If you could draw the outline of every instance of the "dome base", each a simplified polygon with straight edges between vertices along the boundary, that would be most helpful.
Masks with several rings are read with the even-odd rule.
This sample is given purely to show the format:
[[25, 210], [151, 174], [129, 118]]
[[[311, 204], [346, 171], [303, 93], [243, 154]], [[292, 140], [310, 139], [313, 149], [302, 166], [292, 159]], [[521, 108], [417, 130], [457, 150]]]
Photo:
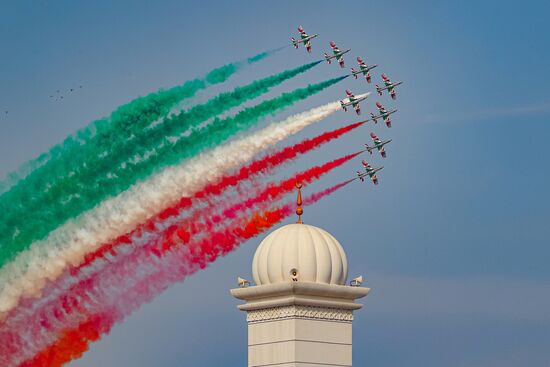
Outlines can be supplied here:
[[324, 307], [351, 310], [361, 309], [362, 305], [354, 302], [357, 299], [364, 297], [369, 293], [370, 289], [365, 287], [357, 287], [315, 283], [311, 282], [288, 282], [282, 283], [263, 285], [232, 289], [231, 294], [236, 298], [246, 301], [246, 303], [237, 307], [241, 310], [246, 311], [283, 306], [297, 305], [301, 306]]

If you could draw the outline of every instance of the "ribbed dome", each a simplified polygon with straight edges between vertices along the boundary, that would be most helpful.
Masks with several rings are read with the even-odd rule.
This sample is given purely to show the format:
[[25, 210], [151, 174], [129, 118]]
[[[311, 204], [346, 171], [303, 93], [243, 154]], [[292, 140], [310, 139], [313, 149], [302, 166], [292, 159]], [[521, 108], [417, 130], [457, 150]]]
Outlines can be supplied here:
[[347, 277], [347, 259], [343, 248], [333, 236], [324, 230], [314, 226], [303, 224], [288, 224], [272, 232], [263, 240], [256, 250], [253, 261], [253, 277], [256, 284], [261, 285], [293, 281], [293, 280], [329, 284], [345, 285]]

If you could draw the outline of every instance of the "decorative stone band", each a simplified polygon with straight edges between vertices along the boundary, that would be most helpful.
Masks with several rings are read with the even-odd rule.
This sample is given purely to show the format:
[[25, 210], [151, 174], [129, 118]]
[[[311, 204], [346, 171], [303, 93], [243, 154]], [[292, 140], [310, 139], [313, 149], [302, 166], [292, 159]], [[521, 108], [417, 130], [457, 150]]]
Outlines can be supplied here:
[[252, 323], [278, 320], [294, 318], [332, 321], [349, 322], [353, 322], [353, 312], [349, 309], [341, 309], [320, 307], [302, 306], [290, 305], [292, 306], [286, 306], [251, 310], [247, 312], [247, 322]]

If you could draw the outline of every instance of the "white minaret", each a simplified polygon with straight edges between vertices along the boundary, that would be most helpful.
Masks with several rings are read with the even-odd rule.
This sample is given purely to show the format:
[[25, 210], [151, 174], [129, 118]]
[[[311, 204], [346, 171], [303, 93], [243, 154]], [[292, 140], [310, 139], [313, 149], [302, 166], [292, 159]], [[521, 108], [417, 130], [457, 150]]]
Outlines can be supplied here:
[[352, 331], [353, 311], [363, 307], [354, 301], [368, 294], [369, 288], [361, 287], [360, 281], [352, 281], [353, 285], [346, 285], [347, 273], [347, 259], [343, 248], [335, 238], [324, 230], [301, 222], [301, 194], [298, 190], [298, 223], [284, 226], [270, 233], [259, 245], [254, 256], [252, 270], [255, 285], [251, 286], [243, 279], [239, 279], [239, 288], [230, 290], [233, 296], [246, 302], [237, 308], [247, 312], [248, 332], [248, 366], [308, 367], [337, 366], [352, 366]]

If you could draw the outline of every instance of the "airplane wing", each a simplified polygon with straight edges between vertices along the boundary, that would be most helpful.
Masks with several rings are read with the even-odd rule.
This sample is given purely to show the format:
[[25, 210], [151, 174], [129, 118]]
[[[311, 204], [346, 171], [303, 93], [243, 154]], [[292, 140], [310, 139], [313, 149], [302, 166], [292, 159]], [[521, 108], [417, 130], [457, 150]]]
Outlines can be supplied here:
[[371, 176], [371, 179], [374, 185], [378, 185], [378, 179], [376, 175], [377, 174], [375, 174]]
[[309, 39], [304, 43], [306, 49], [308, 53], [311, 53], [312, 48], [311, 47], [311, 43]]
[[371, 131], [370, 135], [375, 144], [378, 144], [382, 143], [380, 139], [373, 133]]
[[342, 55], [338, 57], [338, 61], [341, 68], [344, 68], [345, 66], [345, 64], [343, 56]]
[[357, 115], [360, 115], [361, 112], [359, 103], [357, 102], [356, 101], [353, 105], [353, 107]]

